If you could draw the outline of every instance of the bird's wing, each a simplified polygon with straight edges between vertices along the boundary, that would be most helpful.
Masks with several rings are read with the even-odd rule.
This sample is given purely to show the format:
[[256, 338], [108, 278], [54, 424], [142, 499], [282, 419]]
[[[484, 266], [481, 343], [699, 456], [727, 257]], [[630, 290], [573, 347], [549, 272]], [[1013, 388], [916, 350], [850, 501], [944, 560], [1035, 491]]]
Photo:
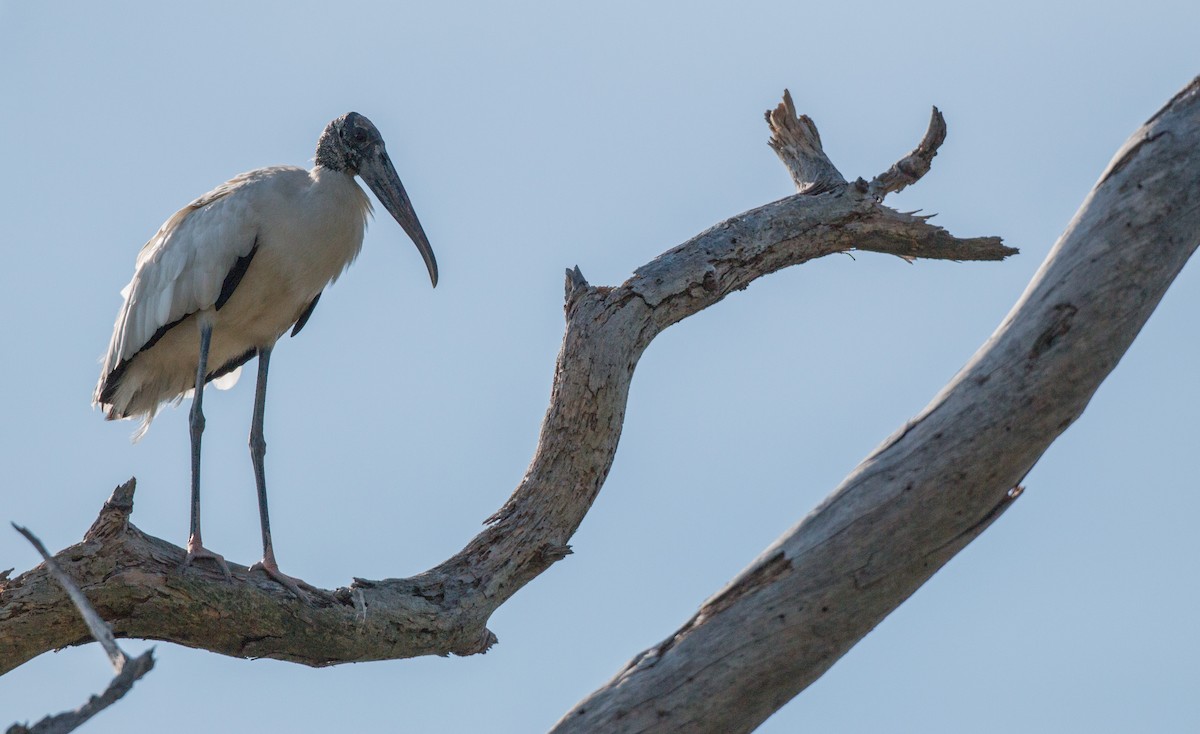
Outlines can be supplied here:
[[220, 297], [226, 278], [241, 262], [245, 263], [255, 247], [257, 229], [252, 192], [255, 185], [269, 176], [273, 169], [260, 169], [237, 177], [199, 198], [170, 217], [141, 249], [132, 279], [122, 292], [125, 300], [118, 316], [105, 360], [101, 384], [121, 364], [152, 344], [167, 330], [189, 315], [214, 306]]

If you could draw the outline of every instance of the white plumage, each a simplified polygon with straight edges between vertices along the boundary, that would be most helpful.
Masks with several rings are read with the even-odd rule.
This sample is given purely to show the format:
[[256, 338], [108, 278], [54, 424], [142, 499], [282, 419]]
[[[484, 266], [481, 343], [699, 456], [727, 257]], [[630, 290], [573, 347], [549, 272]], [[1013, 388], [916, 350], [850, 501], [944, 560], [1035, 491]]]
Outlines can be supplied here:
[[354, 178], [360, 175], [414, 242], [436, 287], [438, 270], [431, 247], [374, 125], [359, 113], [349, 113], [331, 122], [319, 138], [315, 168], [273, 167], [242, 173], [175, 213], [141, 249], [117, 319], [93, 399], [109, 419], [144, 417], [135, 439], [145, 431], [161, 404], [195, 390], [190, 419], [192, 450], [192, 518], [185, 566], [198, 558], [213, 559], [229, 577], [225, 559], [202, 546], [200, 530], [200, 447], [204, 424], [202, 402], [205, 383], [235, 374], [242, 364], [257, 356], [259, 363], [250, 445], [259, 502], [264, 558], [256, 565], [302, 598], [299, 581], [280, 572], [272, 548], [266, 500], [263, 424], [268, 367], [273, 345], [290, 327], [293, 336], [303, 327], [322, 292], [356, 257], [361, 247], [371, 203]]
[[[176, 212], [142, 248], [105, 357], [103, 374], [94, 397], [112, 419], [144, 416], [143, 432], [160, 405], [194, 388], [199, 348], [197, 319], [211, 320], [213, 330], [209, 357], [210, 375], [230, 370], [253, 356], [247, 352], [269, 346], [294, 325], [306, 307], [354, 260], [361, 248], [366, 218], [371, 210], [369, 199], [351, 176], [321, 168], [271, 167], [242, 174]], [[253, 255], [239, 283], [219, 310], [215, 309], [224, 281], [239, 260]]]

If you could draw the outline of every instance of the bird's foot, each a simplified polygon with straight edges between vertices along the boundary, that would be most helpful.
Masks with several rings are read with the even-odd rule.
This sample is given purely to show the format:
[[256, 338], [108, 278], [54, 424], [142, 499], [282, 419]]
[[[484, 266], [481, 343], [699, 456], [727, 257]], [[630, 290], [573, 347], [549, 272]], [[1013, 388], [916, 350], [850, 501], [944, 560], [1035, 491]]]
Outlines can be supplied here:
[[324, 596], [320, 589], [313, 587], [302, 580], [282, 573], [274, 559], [268, 557], [254, 564], [249, 570], [253, 571], [260, 570], [282, 585], [304, 602], [309, 604], [313, 603], [313, 595]]
[[223, 573], [227, 581], [232, 581], [232, 576], [225, 560], [221, 555], [207, 549], [197, 540], [189, 538], [187, 554], [181, 568], [185, 568], [198, 560], [205, 559], [213, 561], [217, 564]]

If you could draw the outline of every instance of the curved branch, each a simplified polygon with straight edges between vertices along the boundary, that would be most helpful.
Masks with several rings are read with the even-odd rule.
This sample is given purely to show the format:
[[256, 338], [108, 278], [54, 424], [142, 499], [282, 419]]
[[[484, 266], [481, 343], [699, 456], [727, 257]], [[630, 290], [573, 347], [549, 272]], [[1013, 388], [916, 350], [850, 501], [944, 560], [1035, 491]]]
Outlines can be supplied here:
[[939, 109], [934, 105], [931, 113], [931, 117], [927, 131], [917, 148], [886, 171], [875, 177], [868, 186], [868, 193], [880, 201], [889, 193], [898, 192], [917, 181], [929, 171], [934, 157], [945, 139], [947, 131], [945, 120]]
[[[358, 580], [307, 606], [263, 576], [231, 563], [232, 582], [212, 570], [190, 567], [181, 571], [184, 550], [141, 532], [130, 523], [133, 483], [118, 489], [82, 542], [57, 554], [58, 561], [75, 577], [120, 636], [166, 640], [233, 656], [277, 658], [316, 666], [434, 654], [472, 654], [486, 651], [497, 639], [485, 626], [492, 612], [524, 585], [569, 552], [568, 542], [601, 488], [611, 466], [623, 424], [630, 381], [640, 355], [658, 332], [772, 272], [822, 256], [855, 249], [924, 258], [998, 260], [1016, 252], [995, 238], [958, 239], [923, 219], [883, 207], [860, 187], [840, 186], [823, 196], [795, 195], [725, 220], [637, 270], [627, 282], [615, 288], [590, 286], [577, 268], [568, 272], [566, 287], [566, 329], [555, 372], [550, 403], [533, 460], [519, 486], [484, 531], [455, 556], [412, 579]], [[86, 632], [57, 587], [40, 566], [11, 581], [0, 592], [0, 674], [45, 651], [87, 641]], [[791, 153], [776, 147], [786, 164]]]
[[816, 679], [1012, 504], [1022, 491], [1019, 483], [1051, 443], [1083, 412], [1093, 394], [1129, 347], [1200, 240], [1200, 77], [1130, 138], [1101, 178], [1016, 305], [987, 342], [927, 408], [865, 459], [817, 509], [769, 547], [672, 636], [635, 658], [611, 682], [580, 703], [557, 724], [554, 732], [747, 732]]

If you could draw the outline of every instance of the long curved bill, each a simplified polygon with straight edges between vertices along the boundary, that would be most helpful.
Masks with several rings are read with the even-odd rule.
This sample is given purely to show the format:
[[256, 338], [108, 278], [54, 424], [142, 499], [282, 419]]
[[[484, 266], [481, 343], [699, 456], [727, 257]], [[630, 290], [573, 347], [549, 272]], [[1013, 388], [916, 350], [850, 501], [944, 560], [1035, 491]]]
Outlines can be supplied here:
[[359, 169], [359, 174], [415, 244], [425, 262], [433, 286], [436, 287], [438, 280], [438, 268], [431, 246], [400, 179], [383, 146], [379, 145], [373, 155], [366, 156]]

